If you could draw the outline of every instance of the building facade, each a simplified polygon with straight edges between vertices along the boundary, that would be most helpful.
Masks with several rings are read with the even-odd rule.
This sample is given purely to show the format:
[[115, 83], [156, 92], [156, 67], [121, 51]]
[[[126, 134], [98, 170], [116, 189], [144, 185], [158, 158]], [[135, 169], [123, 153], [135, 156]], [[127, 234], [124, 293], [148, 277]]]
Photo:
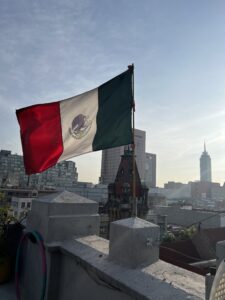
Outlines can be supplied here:
[[200, 181], [203, 182], [210, 182], [212, 181], [211, 170], [211, 159], [208, 153], [207, 154], [205, 143], [204, 144], [204, 150], [200, 158]]
[[212, 197], [212, 188], [219, 188], [221, 184], [212, 182], [204, 181], [197, 181], [195, 182], [191, 182], [191, 196], [192, 198], [205, 200], [206, 199], [211, 199]]
[[[109, 149], [104, 150], [103, 149], [102, 154], [101, 173], [100, 182], [104, 184], [114, 183], [116, 176], [119, 166], [121, 160], [121, 156], [124, 154], [124, 150], [127, 149], [127, 146], [119, 146], [121, 147], [117, 147]], [[138, 171], [142, 182], [145, 178], [145, 150], [146, 132], [141, 130], [135, 129], [135, 150], [136, 160]]]
[[76, 166], [75, 162], [71, 161], [64, 161], [59, 163], [45, 171], [39, 174], [33, 174], [29, 176], [26, 175], [24, 167], [23, 156], [16, 154], [12, 154], [11, 151], [5, 150], [0, 150], [0, 186], [7, 187], [34, 187], [40, 189], [47, 188], [68, 187], [72, 187], [78, 180], [78, 175]]
[[150, 188], [156, 187], [156, 154], [149, 153], [145, 153], [145, 173], [144, 180], [147, 187]]
[[13, 217], [14, 217], [19, 220], [24, 217], [27, 213], [27, 212], [31, 210], [32, 202], [33, 199], [36, 199], [34, 198], [26, 198], [12, 197], [11, 206], [12, 213]]
[[46, 188], [59, 188], [57, 187], [69, 188], [74, 186], [78, 180], [78, 175], [76, 166], [75, 162], [71, 161], [62, 161], [54, 166], [39, 174], [36, 179], [36, 183], [32, 183], [32, 185], [36, 186], [41, 189]]
[[11, 151], [5, 150], [1, 150], [0, 153], [0, 185], [4, 186], [8, 185], [9, 186], [26, 186], [28, 181], [28, 177], [25, 173], [23, 162], [23, 157], [19, 155], [15, 154], [11, 154]]
[[[120, 219], [131, 217], [134, 213], [136, 206], [137, 208], [137, 216], [141, 217], [145, 216], [148, 210], [148, 188], [144, 185], [141, 182], [136, 162], [135, 163], [135, 183], [133, 183], [133, 155], [132, 150], [125, 150], [123, 155], [122, 155], [120, 163], [114, 183], [108, 184], [108, 200], [104, 208], [104, 213], [108, 214], [110, 221], [114, 221]], [[134, 204], [133, 191], [133, 184], [135, 184], [135, 198], [136, 204]]]

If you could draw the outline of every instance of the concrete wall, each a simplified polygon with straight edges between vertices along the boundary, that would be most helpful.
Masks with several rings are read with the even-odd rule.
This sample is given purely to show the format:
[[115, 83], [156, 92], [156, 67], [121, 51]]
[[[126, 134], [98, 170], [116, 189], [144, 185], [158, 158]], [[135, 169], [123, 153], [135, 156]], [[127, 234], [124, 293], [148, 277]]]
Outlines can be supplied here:
[[109, 242], [97, 236], [90, 236], [70, 241], [65, 242], [57, 247], [49, 247], [48, 250], [51, 256], [48, 287], [49, 287], [46, 299], [51, 300], [69, 300], [73, 299], [86, 300], [92, 299], [95, 300], [115, 300], [113, 299], [126, 300], [134, 299], [139, 300], [169, 300], [173, 299], [180, 300], [186, 299], [193, 300], [197, 300], [204, 299], [204, 278], [201, 276], [159, 260], [145, 268], [140, 268], [132, 269], [114, 262], [108, 259]]
[[173, 224], [183, 226], [189, 226], [195, 223], [201, 222], [201, 228], [216, 228], [225, 226], [225, 219], [224, 215], [221, 215], [214, 212], [209, 212], [193, 210], [182, 209], [175, 207], [170, 207], [166, 206], [164, 207], [156, 207], [155, 210], [156, 213], [162, 215], [167, 215], [167, 220], [168, 224]]
[[[70, 300], [74, 299], [85, 300], [112, 300], [116, 299], [121, 300], [169, 300], [173, 299], [180, 300], [186, 299], [191, 300], [204, 300], [204, 280], [201, 276], [159, 260], [155, 250], [158, 245], [158, 226], [137, 218], [132, 218], [114, 222], [113, 226], [122, 230], [114, 230], [110, 236], [110, 242], [97, 236], [99, 224], [95, 217], [97, 208], [97, 204], [92, 201], [68, 192], [64, 192], [60, 194], [53, 195], [34, 201], [28, 224], [28, 229], [37, 230], [41, 233], [44, 239], [47, 259], [47, 288], [45, 300]], [[23, 300], [39, 300], [42, 287], [42, 270], [40, 253], [38, 245], [28, 241], [23, 250], [23, 261], [20, 276], [20, 286]], [[79, 224], [84, 226], [70, 226], [69, 218], [79, 219]], [[95, 230], [95, 235], [83, 236]], [[64, 230], [62, 230], [62, 224], [59, 218], [64, 220]], [[89, 214], [89, 227], [86, 219]], [[133, 266], [134, 259], [138, 264]], [[117, 259], [122, 255], [122, 260]], [[129, 262], [126, 257], [131, 257]], [[111, 255], [116, 253], [117, 250], [118, 255]]]
[[[48, 269], [48, 275], [47, 288], [45, 300], [70, 300], [74, 299], [85, 300], [115, 300], [129, 300], [133, 299], [140, 300], [169, 300], [173, 299], [180, 300], [204, 300], [204, 278], [201, 276], [169, 264], [160, 260], [145, 268], [132, 269], [115, 263], [108, 259], [109, 242], [96, 236], [90, 236], [53, 245], [47, 245], [46, 249]], [[25, 260], [23, 266], [26, 266], [26, 273], [22, 272], [20, 280], [21, 295], [23, 300], [39, 300], [42, 287], [42, 278], [40, 252], [36, 244], [29, 243], [24, 255]]]
[[130, 300], [134, 298], [126, 294], [122, 291], [116, 289], [116, 287], [110, 286], [110, 282], [107, 282], [101, 279], [96, 271], [88, 267], [81, 266], [72, 256], [62, 255], [61, 270], [57, 296], [54, 300], [67, 300], [71, 299], [71, 295], [74, 295], [74, 299], [81, 299], [104, 300], [115, 300], [113, 299], [122, 300]]

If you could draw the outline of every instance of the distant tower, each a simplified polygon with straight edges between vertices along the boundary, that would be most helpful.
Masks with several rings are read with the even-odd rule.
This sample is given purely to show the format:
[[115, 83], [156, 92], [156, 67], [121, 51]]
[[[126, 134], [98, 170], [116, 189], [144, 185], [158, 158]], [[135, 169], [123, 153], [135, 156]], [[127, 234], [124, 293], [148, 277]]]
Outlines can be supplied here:
[[200, 159], [200, 181], [203, 182], [210, 182], [212, 181], [211, 174], [211, 159], [209, 155], [206, 150], [206, 146], [204, 141], [204, 151], [201, 156]]

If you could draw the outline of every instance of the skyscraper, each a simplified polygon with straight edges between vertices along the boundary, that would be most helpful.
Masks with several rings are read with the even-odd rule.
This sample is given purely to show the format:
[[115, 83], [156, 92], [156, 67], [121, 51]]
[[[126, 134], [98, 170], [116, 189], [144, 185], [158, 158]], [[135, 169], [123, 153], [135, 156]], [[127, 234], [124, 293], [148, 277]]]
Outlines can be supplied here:
[[211, 159], [208, 153], [207, 154], [205, 143], [204, 144], [204, 150], [200, 158], [200, 181], [205, 182], [210, 182], [212, 181], [211, 174]]
[[[108, 184], [114, 182], [119, 166], [121, 159], [121, 155], [125, 154], [124, 153], [124, 149], [128, 146], [120, 146], [122, 147], [117, 147], [109, 149], [104, 150], [103, 149], [102, 154], [101, 173], [100, 182], [104, 184]], [[146, 135], [145, 131], [135, 129], [135, 150], [136, 160], [137, 166], [141, 180], [144, 181], [145, 171], [145, 145]]]
[[156, 187], [156, 154], [149, 153], [145, 153], [146, 157], [145, 164], [145, 183], [149, 189], [151, 187]]

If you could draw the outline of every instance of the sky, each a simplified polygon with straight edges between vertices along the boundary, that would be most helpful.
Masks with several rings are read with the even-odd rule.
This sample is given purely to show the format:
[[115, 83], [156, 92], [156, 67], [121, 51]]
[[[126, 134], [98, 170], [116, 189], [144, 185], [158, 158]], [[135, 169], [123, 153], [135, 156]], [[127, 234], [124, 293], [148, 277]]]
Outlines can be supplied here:
[[[225, 179], [225, 2], [221, 0], [139, 0], [59, 0], [0, 0], [0, 149], [7, 149], [15, 153], [22, 154], [19, 129], [15, 113], [16, 109], [34, 104], [50, 102], [67, 98], [95, 88], [125, 70], [129, 64], [134, 63], [135, 69], [135, 91], [136, 111], [135, 116], [136, 128], [146, 131], [146, 152], [157, 154], [157, 185], [160, 186], [169, 181], [185, 182], [199, 180], [199, 160], [205, 140], [207, 150], [212, 160], [212, 181], [223, 183]], [[80, 181], [98, 182], [101, 166], [101, 151], [74, 158], [77, 166]]]

